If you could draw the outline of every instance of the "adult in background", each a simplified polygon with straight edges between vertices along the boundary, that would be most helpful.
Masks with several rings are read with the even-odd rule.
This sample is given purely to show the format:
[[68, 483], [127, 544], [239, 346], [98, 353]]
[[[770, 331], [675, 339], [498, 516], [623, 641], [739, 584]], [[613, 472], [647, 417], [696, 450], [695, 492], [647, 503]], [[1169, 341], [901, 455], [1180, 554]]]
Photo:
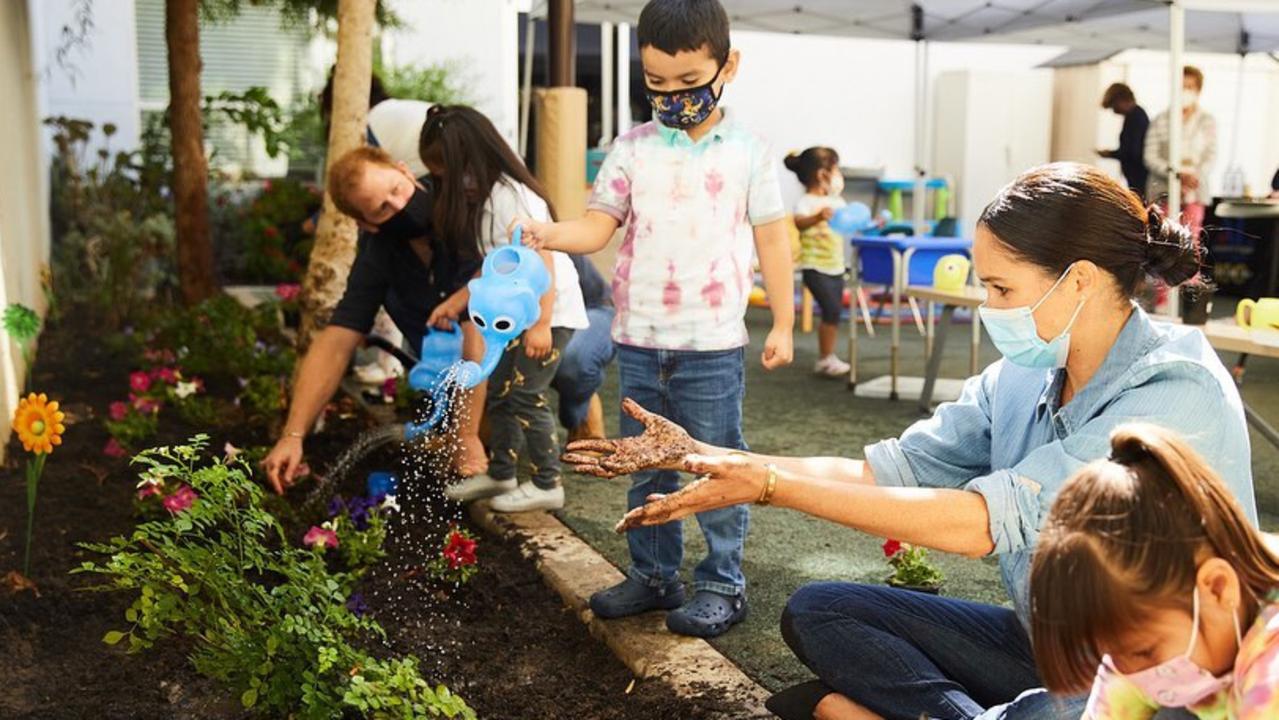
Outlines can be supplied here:
[[1118, 148], [1111, 150], [1098, 150], [1100, 157], [1119, 160], [1121, 170], [1129, 187], [1144, 198], [1148, 180], [1148, 172], [1144, 157], [1145, 141], [1150, 122], [1147, 113], [1136, 101], [1132, 89], [1124, 83], [1114, 83], [1108, 87], [1103, 96], [1101, 106], [1124, 118], [1123, 126], [1120, 133]]
[[[1201, 230], [1205, 212], [1205, 204], [1213, 198], [1207, 181], [1217, 156], [1217, 125], [1214, 117], [1200, 107], [1199, 100], [1204, 81], [1203, 73], [1197, 67], [1186, 66], [1183, 71], [1182, 116], [1181, 163], [1177, 171], [1181, 184], [1182, 221], [1196, 238]], [[1144, 150], [1145, 163], [1149, 171], [1149, 179], [1146, 196], [1153, 202], [1165, 202], [1169, 187], [1169, 113], [1171, 109], [1156, 116], [1146, 136]]]

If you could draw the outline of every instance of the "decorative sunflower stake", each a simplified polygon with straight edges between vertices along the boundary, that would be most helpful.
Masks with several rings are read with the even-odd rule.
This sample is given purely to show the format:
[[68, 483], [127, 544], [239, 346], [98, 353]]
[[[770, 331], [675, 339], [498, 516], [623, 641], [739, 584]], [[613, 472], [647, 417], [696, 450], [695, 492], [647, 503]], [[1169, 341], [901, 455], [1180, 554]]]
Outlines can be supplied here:
[[24, 558], [24, 575], [29, 576], [30, 554], [38, 483], [43, 472], [46, 457], [62, 442], [62, 435], [65, 431], [64, 416], [57, 401], [50, 402], [44, 393], [32, 393], [20, 401], [14, 415], [13, 426], [25, 451], [33, 454], [26, 467], [26, 481], [28, 514]]

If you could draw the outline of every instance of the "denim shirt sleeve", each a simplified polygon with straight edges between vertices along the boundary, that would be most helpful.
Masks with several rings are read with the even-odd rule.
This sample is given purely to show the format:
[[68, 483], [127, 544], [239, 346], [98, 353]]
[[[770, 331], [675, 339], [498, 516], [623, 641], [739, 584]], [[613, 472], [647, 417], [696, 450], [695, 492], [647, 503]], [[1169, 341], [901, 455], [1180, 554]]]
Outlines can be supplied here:
[[957, 402], [942, 404], [930, 418], [914, 423], [899, 438], [885, 440], [865, 448], [865, 456], [872, 469], [877, 485], [904, 487], [918, 486], [929, 487], [962, 488], [973, 478], [990, 472], [992, 416], [990, 399], [998, 374], [999, 364], [994, 364], [983, 373], [966, 381]]
[[1174, 363], [1146, 369], [1130, 380], [1120, 392], [1078, 427], [1072, 427], [1063, 410], [1059, 412], [1058, 439], [1035, 448], [1011, 468], [998, 470], [974, 479], [965, 488], [981, 494], [986, 500], [995, 555], [1033, 548], [1042, 524], [1053, 501], [1064, 482], [1087, 463], [1110, 455], [1110, 435], [1120, 425], [1133, 422], [1152, 423], [1178, 432], [1200, 451], [1212, 458], [1212, 449], [1220, 444], [1231, 423], [1207, 420], [1221, 418], [1229, 411], [1222, 388], [1203, 368], [1190, 363]]

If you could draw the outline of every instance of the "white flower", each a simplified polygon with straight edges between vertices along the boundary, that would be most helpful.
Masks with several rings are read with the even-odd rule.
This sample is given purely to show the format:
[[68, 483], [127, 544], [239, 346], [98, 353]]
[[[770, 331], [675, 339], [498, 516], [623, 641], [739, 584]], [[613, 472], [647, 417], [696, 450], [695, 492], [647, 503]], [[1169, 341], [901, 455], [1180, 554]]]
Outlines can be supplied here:
[[379, 509], [397, 512], [400, 512], [400, 507], [397, 502], [395, 495], [386, 495], [383, 500]]
[[174, 394], [180, 399], [184, 399], [196, 393], [198, 389], [196, 382], [179, 381], [174, 388]]
[[229, 442], [224, 443], [224, 454], [226, 462], [231, 462], [235, 460], [242, 450]]

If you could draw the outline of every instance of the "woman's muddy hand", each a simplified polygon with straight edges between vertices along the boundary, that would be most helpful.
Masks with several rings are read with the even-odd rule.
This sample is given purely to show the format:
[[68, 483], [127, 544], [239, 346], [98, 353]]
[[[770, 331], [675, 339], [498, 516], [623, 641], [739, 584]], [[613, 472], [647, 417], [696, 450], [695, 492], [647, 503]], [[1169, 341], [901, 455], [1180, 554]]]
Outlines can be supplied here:
[[623, 400], [623, 410], [645, 426], [641, 436], [620, 439], [582, 440], [569, 443], [562, 460], [579, 472], [605, 478], [609, 478], [649, 469], [683, 469], [685, 457], [698, 452], [698, 445], [684, 429], [667, 419], [646, 410], [629, 398]]

